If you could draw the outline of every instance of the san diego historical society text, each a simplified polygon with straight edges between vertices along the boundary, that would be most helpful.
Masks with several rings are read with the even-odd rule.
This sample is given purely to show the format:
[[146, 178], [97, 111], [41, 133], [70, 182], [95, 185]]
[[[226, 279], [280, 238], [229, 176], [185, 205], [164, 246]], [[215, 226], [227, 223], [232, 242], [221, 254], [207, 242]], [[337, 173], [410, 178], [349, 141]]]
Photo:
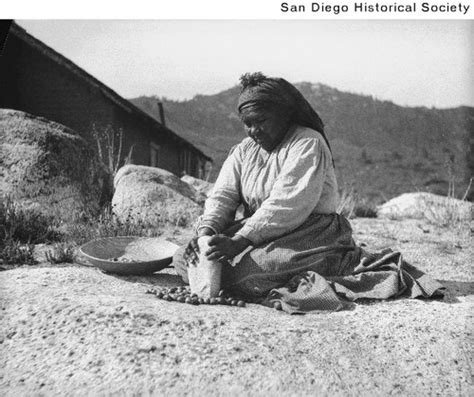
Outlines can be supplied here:
[[309, 12], [316, 13], [331, 13], [335, 15], [346, 12], [365, 13], [416, 13], [418, 10], [424, 13], [443, 14], [459, 14], [464, 15], [470, 10], [470, 5], [462, 2], [452, 3], [448, 2], [444, 3], [432, 3], [426, 2], [396, 3], [398, 2], [388, 3], [356, 2], [348, 4], [327, 3], [323, 2], [301, 3], [296, 3], [282, 2], [280, 9], [283, 13]]

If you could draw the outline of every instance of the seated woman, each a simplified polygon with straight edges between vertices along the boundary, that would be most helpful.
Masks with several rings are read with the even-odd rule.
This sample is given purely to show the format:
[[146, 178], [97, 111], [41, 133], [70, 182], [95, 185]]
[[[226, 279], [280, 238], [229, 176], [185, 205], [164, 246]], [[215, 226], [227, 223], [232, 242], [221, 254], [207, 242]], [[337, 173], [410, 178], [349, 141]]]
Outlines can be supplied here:
[[[223, 265], [222, 283], [225, 288], [251, 298], [259, 298], [263, 304], [272, 305], [276, 303], [288, 312], [303, 312], [321, 309], [337, 310], [343, 306], [340, 296], [350, 300], [365, 298], [385, 299], [401, 295], [427, 297], [440, 293], [442, 286], [402, 260], [401, 255], [390, 250], [377, 254], [369, 254], [354, 244], [351, 226], [345, 217], [337, 213], [338, 191], [331, 149], [320, 118], [298, 90], [284, 79], [266, 77], [260, 73], [242, 75], [242, 88], [238, 103], [238, 112], [249, 136], [234, 147], [223, 165], [212, 192], [205, 204], [204, 213], [199, 221], [196, 235], [185, 248], [178, 251], [174, 258], [176, 272], [187, 282], [187, 267], [195, 264], [198, 252], [197, 237], [211, 235], [209, 251], [205, 253], [208, 259], [221, 261]], [[242, 204], [244, 208], [244, 220], [235, 222], [236, 209]]]

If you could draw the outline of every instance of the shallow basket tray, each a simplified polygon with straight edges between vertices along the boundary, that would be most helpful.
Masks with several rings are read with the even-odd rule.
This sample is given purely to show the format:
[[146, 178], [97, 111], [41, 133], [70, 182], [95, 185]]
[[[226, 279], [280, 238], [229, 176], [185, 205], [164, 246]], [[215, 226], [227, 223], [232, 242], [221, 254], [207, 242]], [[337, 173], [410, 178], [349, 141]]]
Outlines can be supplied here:
[[111, 237], [109, 238], [102, 238], [93, 240], [81, 246], [79, 252], [82, 257], [95, 266], [107, 272], [124, 275], [140, 275], [151, 274], [160, 270], [168, 266], [172, 261], [172, 256], [179, 247], [175, 244], [160, 238], [126, 237]]

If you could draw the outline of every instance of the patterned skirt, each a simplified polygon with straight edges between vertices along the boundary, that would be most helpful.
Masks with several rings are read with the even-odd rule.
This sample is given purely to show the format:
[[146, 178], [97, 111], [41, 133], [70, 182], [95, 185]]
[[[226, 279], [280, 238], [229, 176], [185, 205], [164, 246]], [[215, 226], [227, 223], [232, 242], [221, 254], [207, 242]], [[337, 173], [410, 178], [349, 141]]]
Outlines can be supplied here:
[[[360, 299], [386, 299], [400, 296], [415, 297], [427, 297], [442, 295], [443, 286], [403, 260], [400, 253], [387, 250], [376, 253], [370, 253], [355, 245], [352, 236], [352, 229], [347, 219], [340, 214], [312, 214], [303, 224], [293, 231], [272, 241], [256, 246], [251, 246], [223, 267], [222, 285], [226, 288], [251, 298], [261, 298], [261, 303], [271, 306], [278, 300], [286, 312], [299, 313], [317, 310], [338, 310], [345, 306], [344, 302]], [[187, 282], [187, 265], [183, 257], [184, 246], [175, 255], [173, 261], [177, 273]], [[229, 236], [235, 234], [244, 224], [245, 220], [236, 223], [223, 233]]]

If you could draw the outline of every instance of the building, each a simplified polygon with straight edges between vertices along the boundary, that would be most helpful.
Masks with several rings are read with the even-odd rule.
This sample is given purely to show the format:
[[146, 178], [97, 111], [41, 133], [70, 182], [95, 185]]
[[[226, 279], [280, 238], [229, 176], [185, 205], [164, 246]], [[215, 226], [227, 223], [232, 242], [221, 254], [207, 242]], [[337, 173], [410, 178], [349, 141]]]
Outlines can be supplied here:
[[62, 124], [73, 129], [95, 145], [97, 136], [106, 137], [101, 140], [105, 151], [110, 135], [115, 135], [115, 146], [117, 150], [119, 135], [122, 142], [122, 160], [129, 154], [132, 164], [154, 166], [168, 170], [179, 176], [184, 173], [204, 179], [207, 166], [212, 160], [193, 145], [147, 114], [66, 58], [29, 34], [14, 22], [10, 28], [3, 53], [0, 57], [0, 108], [9, 108], [24, 111]]

